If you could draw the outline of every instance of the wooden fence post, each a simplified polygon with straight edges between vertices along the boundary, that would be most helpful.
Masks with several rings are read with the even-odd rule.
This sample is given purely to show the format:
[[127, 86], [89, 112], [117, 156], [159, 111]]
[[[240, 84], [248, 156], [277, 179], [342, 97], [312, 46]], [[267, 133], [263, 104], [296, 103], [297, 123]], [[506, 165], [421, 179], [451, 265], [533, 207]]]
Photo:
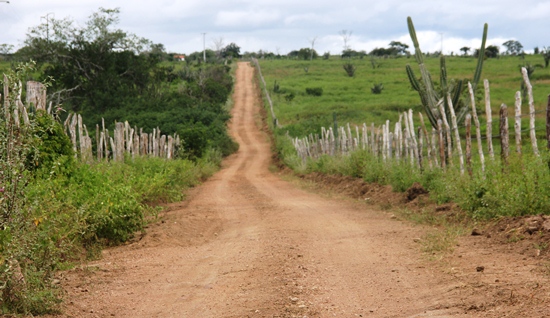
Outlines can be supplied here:
[[501, 158], [503, 162], [503, 164], [507, 165], [507, 161], [509, 153], [509, 147], [508, 124], [508, 119], [507, 106], [503, 103], [500, 108], [500, 129], [501, 151]]
[[480, 158], [481, 167], [483, 174], [485, 171], [485, 162], [482, 144], [482, 142], [480, 124], [477, 114], [477, 109], [476, 109], [474, 92], [470, 82], [468, 82], [468, 86], [472, 108], [472, 117], [474, 121], [474, 123], [476, 127], [476, 138], [478, 146], [478, 151]]
[[532, 90], [532, 86], [530, 82], [526, 68], [522, 67], [522, 73], [523, 77], [528, 93], [529, 106], [530, 124], [529, 128], [530, 130], [530, 134], [531, 142], [534, 154], [537, 156], [539, 155], [538, 147], [536, 138], [535, 123], [535, 108], [533, 94]]
[[489, 157], [494, 160], [494, 152], [492, 140], [492, 114], [490, 98], [490, 93], [489, 82], [486, 78], [484, 81], [485, 95], [485, 106], [487, 122], [486, 134], [487, 140], [488, 149]]
[[451, 119], [453, 127], [452, 128], [454, 132], [455, 136], [455, 140], [456, 146], [458, 152], [460, 164], [460, 173], [464, 175], [464, 158], [458, 129], [457, 120], [452, 102], [450, 95], [451, 94], [447, 94], [447, 99], [451, 115]]
[[445, 133], [447, 144], [447, 154], [448, 162], [447, 162], [451, 167], [453, 162], [452, 159], [452, 149], [451, 130], [449, 124], [445, 115], [445, 112], [443, 99], [441, 99], [438, 104], [439, 106], [440, 113], [442, 114], [443, 123], [445, 128]]
[[516, 149], [516, 152], [521, 154], [521, 92], [517, 91], [515, 95], [515, 118], [514, 125]]
[[473, 175], [472, 167], [471, 154], [472, 156], [471, 143], [471, 115], [467, 114], [465, 118], [466, 132], [466, 162], [468, 174], [471, 176]]
[[441, 166], [444, 170], [446, 167], [445, 148], [444, 140], [443, 135], [442, 120], [440, 119], [438, 119], [437, 125], [439, 144], [439, 148], [441, 164]]

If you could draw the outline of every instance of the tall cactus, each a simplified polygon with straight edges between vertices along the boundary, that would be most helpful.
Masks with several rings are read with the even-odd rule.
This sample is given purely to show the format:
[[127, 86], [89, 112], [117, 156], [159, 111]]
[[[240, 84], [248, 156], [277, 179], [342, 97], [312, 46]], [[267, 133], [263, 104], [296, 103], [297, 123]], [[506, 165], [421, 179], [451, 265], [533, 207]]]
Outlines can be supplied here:
[[[422, 82], [418, 81], [410, 65], [406, 66], [407, 75], [412, 86], [419, 94], [422, 105], [433, 127], [437, 127], [437, 120], [442, 118], [439, 109], [439, 103], [443, 103], [447, 120], [451, 122], [451, 117], [448, 100], [445, 96], [450, 95], [453, 107], [458, 121], [462, 121], [469, 109], [469, 99], [465, 99], [463, 103], [459, 103], [463, 87], [463, 81], [449, 82], [447, 76], [445, 58], [441, 51], [440, 60], [440, 89], [438, 92], [435, 88], [430, 74], [426, 68], [419, 45], [412, 19], [408, 16], [407, 20], [409, 32], [415, 49], [415, 58], [419, 66]], [[479, 52], [478, 60], [472, 84], [474, 91], [480, 79], [483, 64], [488, 25], [485, 23], [482, 39], [482, 43]]]

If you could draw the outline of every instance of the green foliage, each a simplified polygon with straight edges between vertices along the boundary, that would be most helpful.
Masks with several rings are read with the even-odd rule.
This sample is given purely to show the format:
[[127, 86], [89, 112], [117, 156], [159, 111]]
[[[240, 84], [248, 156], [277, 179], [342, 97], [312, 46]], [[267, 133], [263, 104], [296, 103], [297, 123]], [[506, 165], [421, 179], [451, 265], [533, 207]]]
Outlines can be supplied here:
[[231, 43], [221, 50], [221, 56], [225, 58], [238, 58], [241, 56], [240, 53], [240, 47], [234, 43]]
[[505, 42], [502, 45], [506, 47], [506, 54], [514, 55], [518, 55], [522, 53], [523, 51], [523, 46], [519, 41], [515, 40], [509, 40]]
[[295, 94], [294, 92], [290, 92], [290, 93], [285, 95], [285, 100], [289, 103], [294, 99], [296, 95]]
[[[20, 57], [31, 57], [39, 60], [42, 66], [42, 78], [55, 77], [49, 98], [71, 111], [81, 113], [87, 127], [93, 127], [104, 118], [108, 129], [112, 131], [115, 121], [127, 121], [149, 132], [158, 127], [165, 134], [193, 135], [196, 131], [204, 130], [209, 132], [205, 142], [188, 141], [185, 150], [189, 152], [189, 158], [198, 158], [209, 148], [219, 148], [225, 156], [237, 149], [224, 128], [230, 117], [225, 105], [230, 96], [233, 86], [231, 67], [219, 64], [188, 65], [176, 62], [169, 64], [161, 62], [166, 58], [164, 47], [115, 28], [118, 21], [119, 10], [101, 9], [90, 17], [85, 26], [79, 27], [70, 19], [50, 19], [50, 25], [42, 25], [32, 28], [25, 42], [26, 46], [18, 53]], [[240, 48], [232, 42], [222, 51], [224, 57], [238, 57]], [[192, 55], [186, 60], [193, 61]]]
[[34, 127], [34, 136], [40, 140], [36, 149], [36, 153], [29, 153], [27, 165], [30, 170], [39, 170], [43, 173], [51, 173], [52, 169], [68, 171], [74, 166], [74, 153], [72, 148], [72, 144], [69, 138], [63, 130], [61, 123], [57, 121], [50, 115], [43, 111], [38, 111], [35, 116], [36, 124]]
[[322, 96], [323, 92], [323, 88], [321, 87], [309, 87], [305, 89], [307, 95], [316, 96]]
[[275, 93], [279, 93], [280, 91], [280, 86], [278, 82], [276, 81], [274, 81], [273, 92]]
[[383, 89], [384, 89], [384, 87], [382, 83], [377, 83], [379, 84], [374, 84], [372, 88], [371, 86], [371, 92], [374, 94], [381, 94]]
[[350, 77], [354, 77], [355, 76], [356, 66], [350, 62], [346, 62], [348, 63], [343, 64], [343, 68], [348, 76]]
[[314, 49], [308, 48], [301, 48], [301, 49], [297, 51], [295, 50], [288, 53], [287, 56], [294, 59], [304, 60], [317, 59], [319, 55], [318, 54]]

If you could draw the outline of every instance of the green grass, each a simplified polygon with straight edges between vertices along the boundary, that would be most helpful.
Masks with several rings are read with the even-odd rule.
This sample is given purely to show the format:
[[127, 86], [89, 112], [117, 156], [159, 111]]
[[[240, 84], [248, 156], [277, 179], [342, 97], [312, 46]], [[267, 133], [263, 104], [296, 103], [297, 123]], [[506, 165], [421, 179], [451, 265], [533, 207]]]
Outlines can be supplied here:
[[[420, 72], [414, 58], [378, 59], [380, 67], [373, 69], [369, 58], [351, 60], [357, 67], [356, 76], [348, 77], [342, 66], [347, 61], [334, 57], [328, 60], [301, 61], [291, 60], [261, 60], [260, 65], [274, 103], [275, 112], [280, 124], [294, 137], [301, 137], [310, 133], [318, 133], [321, 126], [330, 127], [333, 123], [333, 113], [336, 113], [338, 123], [342, 125], [347, 123], [356, 124], [369, 123], [382, 124], [387, 120], [396, 121], [400, 113], [411, 108], [416, 112], [421, 111], [420, 100], [416, 91], [412, 90], [404, 68], [409, 63], [418, 77]], [[526, 62], [533, 64], [539, 64], [543, 62], [542, 56], [527, 56], [522, 60], [518, 57], [502, 57], [498, 59], [486, 59], [481, 79], [488, 79], [490, 83], [493, 115], [497, 117], [500, 104], [505, 103], [511, 108], [514, 104], [516, 91], [520, 89], [521, 77], [519, 66]], [[472, 57], [455, 57], [447, 57], [447, 73], [449, 79], [472, 79], [477, 61]], [[534, 72], [531, 81], [533, 85], [536, 109], [541, 110], [545, 109], [548, 95], [550, 91], [550, 68], [539, 69]], [[424, 60], [435, 82], [439, 82], [439, 58], [431, 57]], [[483, 86], [481, 82], [476, 95], [478, 99], [478, 110], [484, 111]], [[323, 96], [313, 96], [306, 94], [306, 88], [319, 87], [323, 89]], [[381, 94], [372, 94], [370, 88], [380, 82], [385, 86]], [[276, 80], [280, 87], [279, 93], [273, 93], [273, 87]], [[296, 98], [289, 102], [284, 97], [293, 92]], [[304, 72], [304, 67], [308, 67], [308, 72]]]

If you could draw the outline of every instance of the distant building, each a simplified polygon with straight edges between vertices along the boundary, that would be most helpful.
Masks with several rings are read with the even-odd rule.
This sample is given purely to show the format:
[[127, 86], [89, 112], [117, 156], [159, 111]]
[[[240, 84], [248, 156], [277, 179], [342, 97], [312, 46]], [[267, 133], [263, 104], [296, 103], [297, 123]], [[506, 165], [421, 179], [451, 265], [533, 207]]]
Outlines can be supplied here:
[[185, 55], [174, 55], [174, 59], [178, 61], [185, 61]]

